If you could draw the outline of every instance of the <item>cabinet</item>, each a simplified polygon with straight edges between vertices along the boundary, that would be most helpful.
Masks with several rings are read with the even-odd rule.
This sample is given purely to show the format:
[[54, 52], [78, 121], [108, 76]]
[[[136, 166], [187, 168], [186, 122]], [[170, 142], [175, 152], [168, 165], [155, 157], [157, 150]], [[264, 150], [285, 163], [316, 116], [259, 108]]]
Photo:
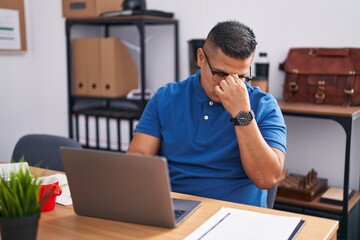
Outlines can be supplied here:
[[[168, 52], [164, 51], [157, 52], [156, 55], [152, 54], [151, 59], [161, 58], [165, 54], [169, 54], [173, 57], [174, 65], [174, 73], [172, 81], [179, 79], [178, 34], [178, 20], [171, 18], [148, 16], [143, 16], [129, 16], [75, 19], [66, 19], [65, 25], [66, 35], [68, 82], [68, 116], [69, 136], [81, 142], [84, 147], [90, 148], [119, 151], [125, 151], [127, 147], [123, 145], [124, 141], [124, 129], [123, 124], [128, 131], [127, 143], [131, 140], [132, 136], [133, 128], [140, 116], [147, 102], [146, 92], [148, 83], [146, 66], [148, 65], [146, 56], [147, 52], [147, 27], [168, 25], [170, 29], [170, 33], [173, 37], [173, 51]], [[100, 37], [104, 38], [113, 37], [125, 37], [113, 29], [121, 27], [134, 27], [138, 36], [139, 54], [139, 92], [136, 99], [129, 99], [125, 97], [115, 98], [80, 96], [74, 95], [74, 80], [72, 52], [72, 40], [80, 36], [76, 33], [80, 31], [91, 32], [85, 37]]]
[[320, 196], [310, 202], [281, 197], [276, 196], [275, 207], [277, 209], [324, 217], [338, 220], [340, 223], [338, 234], [338, 239], [360, 239], [359, 227], [360, 209], [359, 202], [360, 194], [357, 190], [350, 199], [347, 193], [349, 188], [350, 168], [350, 147], [354, 121], [360, 118], [360, 107], [351, 107], [345, 108], [341, 107], [320, 105], [301, 103], [288, 103], [279, 101], [280, 108], [285, 116], [295, 116], [311, 118], [327, 119], [334, 120], [342, 126], [346, 135], [344, 167], [344, 176], [343, 185], [344, 193], [343, 198], [344, 200], [342, 205], [340, 206], [320, 202]]

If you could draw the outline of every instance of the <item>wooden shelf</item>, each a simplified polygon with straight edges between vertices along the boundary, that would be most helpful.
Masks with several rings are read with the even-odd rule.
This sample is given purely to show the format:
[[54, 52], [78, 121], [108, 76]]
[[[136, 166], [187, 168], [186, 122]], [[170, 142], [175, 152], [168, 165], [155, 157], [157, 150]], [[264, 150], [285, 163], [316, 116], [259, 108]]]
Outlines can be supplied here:
[[[128, 144], [132, 138], [134, 127], [148, 101], [146, 94], [146, 86], [149, 80], [146, 73], [147, 57], [146, 44], [147, 28], [154, 26], [171, 26], [170, 35], [173, 39], [174, 52], [170, 51], [170, 55], [174, 57], [174, 81], [178, 81], [179, 77], [179, 58], [178, 23], [178, 19], [164, 17], [144, 15], [138, 15], [134, 16], [101, 17], [85, 18], [67, 18], [65, 22], [67, 54], [68, 84], [68, 121], [69, 137], [77, 140], [86, 148], [114, 151], [126, 151]], [[96, 27], [102, 30], [92, 37], [105, 38], [114, 37], [121, 38], [124, 33], [117, 31], [111, 31], [115, 27], [135, 27], [138, 31], [138, 44], [141, 51], [138, 52], [139, 58], [139, 68], [140, 94], [138, 100], [133, 99], [106, 97], [82, 96], [74, 95], [74, 75], [72, 51], [72, 41], [77, 38], [81, 37], [76, 33], [86, 31], [88, 26]], [[128, 136], [125, 132], [124, 129], [128, 130]]]
[[[278, 203], [290, 204], [301, 207], [308, 207], [337, 213], [341, 213], [342, 211], [342, 206], [340, 205], [325, 203], [324, 202], [320, 202], [320, 197], [322, 196], [319, 196], [312, 201], [307, 201], [294, 199], [285, 197], [281, 197], [277, 196], [275, 202]], [[349, 200], [348, 205], [348, 214], [351, 210], [356, 204], [360, 199], [360, 192], [356, 191], [353, 195]]]
[[332, 105], [317, 104], [309, 103], [298, 103], [286, 102], [279, 100], [278, 102], [282, 112], [289, 113], [295, 113], [310, 114], [323, 115], [330, 116], [328, 115], [338, 116], [349, 117], [353, 116], [360, 115], [360, 107], [356, 106], [349, 107], [345, 107]]
[[[359, 130], [357, 129], [353, 129], [353, 124], [355, 120], [360, 119], [360, 106], [347, 107], [310, 103], [302, 103], [286, 102], [280, 100], [278, 102], [282, 112], [286, 116], [303, 117], [307, 118], [324, 119], [332, 120], [338, 123], [343, 129], [346, 135], [345, 146], [344, 171], [343, 175], [344, 177], [343, 188], [346, 193], [349, 189], [350, 169], [351, 138], [353, 130]], [[340, 226], [338, 236], [341, 239], [359, 239], [360, 231], [358, 228], [359, 222], [359, 217], [356, 209], [359, 209], [360, 192], [355, 192], [353, 196], [348, 200], [348, 196], [344, 195], [344, 200], [341, 205], [336, 205], [320, 202], [320, 196], [309, 202], [302, 200], [286, 198], [287, 197], [276, 197], [275, 208], [277, 203], [279, 208], [287, 208], [303, 213], [325, 217], [334, 217], [340, 220]]]

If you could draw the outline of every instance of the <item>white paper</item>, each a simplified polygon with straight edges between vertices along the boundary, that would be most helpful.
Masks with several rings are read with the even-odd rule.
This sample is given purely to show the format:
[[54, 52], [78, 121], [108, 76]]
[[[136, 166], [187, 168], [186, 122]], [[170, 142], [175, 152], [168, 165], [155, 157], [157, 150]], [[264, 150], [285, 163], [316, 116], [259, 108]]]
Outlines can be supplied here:
[[56, 203], [63, 205], [72, 205], [72, 201], [70, 191], [70, 189], [68, 185], [68, 181], [66, 176], [67, 175], [58, 173], [58, 174], [51, 175], [59, 180], [59, 184], [62, 189], [62, 191], [61, 195], [57, 196], [56, 199]]
[[21, 49], [20, 29], [19, 20], [19, 12], [18, 10], [6, 9], [0, 9], [0, 49], [11, 50], [17, 50]]
[[237, 209], [223, 207], [196, 230], [184, 239], [187, 240], [192, 240], [199, 239], [203, 240], [220, 239], [224, 240], [229, 239], [256, 239], [258, 240], [267, 239], [287, 240], [302, 219], [299, 217], [280, 216]]
[[20, 168], [23, 170], [29, 170], [29, 166], [27, 162], [18, 162], [14, 163], [6, 163], [0, 164], [0, 177], [5, 179], [9, 179], [10, 177], [10, 173], [12, 172], [16, 172], [20, 170]]

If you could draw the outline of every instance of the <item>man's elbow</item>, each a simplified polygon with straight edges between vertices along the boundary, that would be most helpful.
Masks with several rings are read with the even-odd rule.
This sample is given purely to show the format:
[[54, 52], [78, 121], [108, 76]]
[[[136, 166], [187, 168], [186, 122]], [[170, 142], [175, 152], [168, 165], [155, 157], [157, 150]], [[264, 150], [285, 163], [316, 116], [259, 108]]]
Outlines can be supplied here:
[[279, 181], [281, 177], [281, 174], [277, 175], [277, 174], [270, 177], [265, 178], [263, 176], [253, 180], [253, 182], [258, 188], [263, 189], [269, 189], [275, 186]]
[[263, 180], [254, 182], [254, 184], [260, 189], [264, 189], [262, 190], [269, 189], [275, 186], [278, 181], [276, 178], [273, 178], [269, 180]]

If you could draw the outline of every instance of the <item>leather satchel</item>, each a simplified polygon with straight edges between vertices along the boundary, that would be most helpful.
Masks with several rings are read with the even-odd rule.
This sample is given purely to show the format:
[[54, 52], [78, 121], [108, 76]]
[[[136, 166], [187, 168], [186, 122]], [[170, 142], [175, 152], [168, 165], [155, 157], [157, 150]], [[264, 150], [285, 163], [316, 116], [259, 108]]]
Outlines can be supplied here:
[[347, 106], [356, 106], [360, 105], [360, 48], [291, 48], [285, 61], [280, 65], [280, 69], [285, 71], [285, 82], [283, 92], [283, 97], [285, 101], [292, 102], [307, 102], [321, 104], [327, 104]]

